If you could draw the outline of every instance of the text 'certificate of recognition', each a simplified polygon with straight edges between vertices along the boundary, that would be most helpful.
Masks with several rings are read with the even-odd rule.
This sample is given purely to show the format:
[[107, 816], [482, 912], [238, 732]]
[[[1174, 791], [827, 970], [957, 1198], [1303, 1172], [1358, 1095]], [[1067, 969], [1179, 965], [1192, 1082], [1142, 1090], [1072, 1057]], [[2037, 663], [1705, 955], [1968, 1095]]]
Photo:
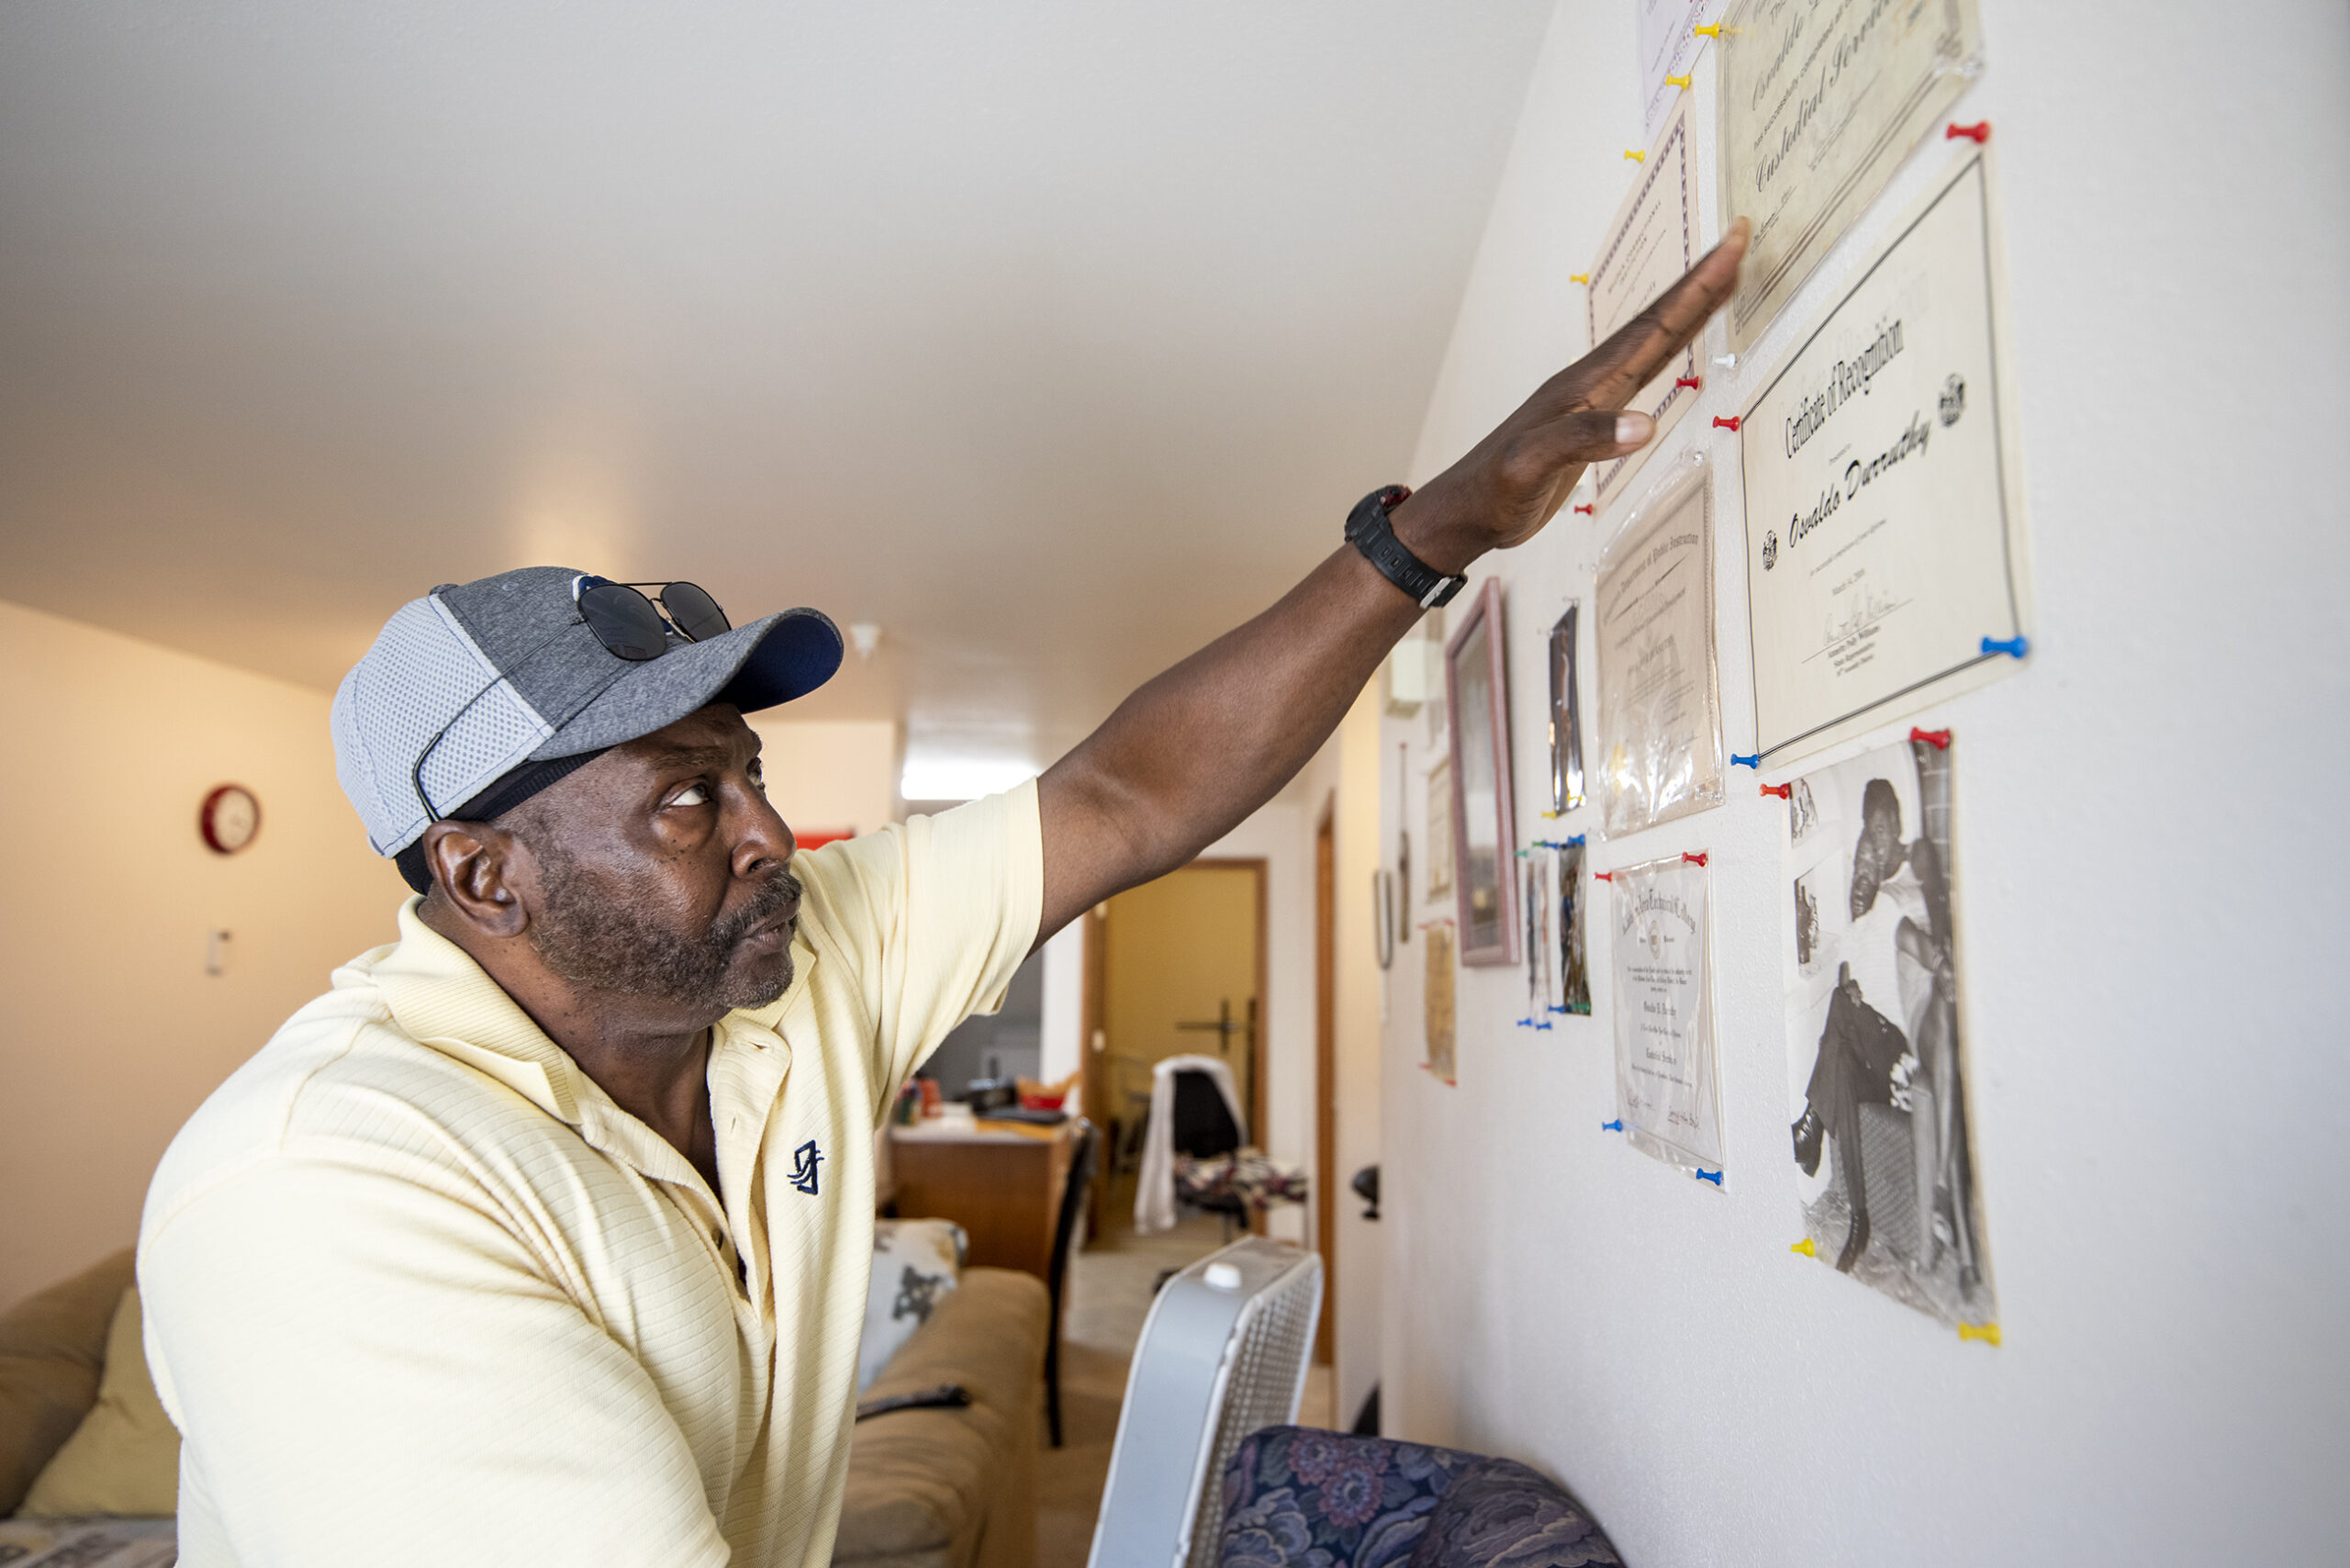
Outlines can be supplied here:
[[1710, 999], [1708, 878], [1707, 868], [1676, 857], [1613, 873], [1612, 960], [1618, 1112], [1628, 1139], [1643, 1151], [1673, 1164], [1721, 1173], [1721, 1150], [1715, 1036]]
[[[1590, 272], [1586, 295], [1590, 342], [1595, 347], [1630, 320], [1696, 262], [1698, 220], [1692, 151], [1688, 136], [1687, 95], [1683, 94], [1610, 225]], [[1695, 400], [1695, 391], [1682, 382], [1697, 378], [1695, 347], [1685, 349], [1624, 406], [1650, 414], [1657, 423], [1656, 436], [1636, 453], [1595, 466], [1595, 505], [1604, 510], [1620, 496], [1634, 474]]]
[[1724, 225], [1740, 215], [1753, 219], [1752, 241], [1727, 317], [1730, 349], [1743, 354], [1855, 218], [1878, 195], [1897, 165], [1969, 84], [1961, 68], [1980, 51], [1975, 0], [1748, 0], [1725, 26], [1719, 40], [1720, 156]]
[[2029, 596], [2022, 516], [1994, 292], [1996, 244], [1986, 152], [1976, 151], [1919, 203], [1744, 414], [1740, 436], [1745, 482], [1747, 564], [1758, 752], [1794, 757], [2005, 672], [2015, 661], [1981, 644], [2021, 635]]

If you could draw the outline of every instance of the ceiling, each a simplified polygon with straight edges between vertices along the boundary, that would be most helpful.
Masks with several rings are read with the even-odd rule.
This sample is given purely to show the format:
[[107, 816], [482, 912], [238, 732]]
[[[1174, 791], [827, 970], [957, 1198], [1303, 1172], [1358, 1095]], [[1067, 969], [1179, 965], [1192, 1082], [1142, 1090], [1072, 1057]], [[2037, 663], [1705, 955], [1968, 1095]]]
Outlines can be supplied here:
[[694, 578], [740, 618], [800, 602], [884, 628], [879, 651], [805, 704], [810, 716], [904, 719], [910, 750], [1049, 760], [1153, 672], [1269, 602], [1333, 544], [1348, 505], [1405, 465], [1509, 141], [1551, 0], [1102, 0], [647, 6], [525, 0], [82, 0], [0, 5], [0, 595], [320, 689], [331, 687], [397, 605], [436, 584], [549, 561], [627, 578]]

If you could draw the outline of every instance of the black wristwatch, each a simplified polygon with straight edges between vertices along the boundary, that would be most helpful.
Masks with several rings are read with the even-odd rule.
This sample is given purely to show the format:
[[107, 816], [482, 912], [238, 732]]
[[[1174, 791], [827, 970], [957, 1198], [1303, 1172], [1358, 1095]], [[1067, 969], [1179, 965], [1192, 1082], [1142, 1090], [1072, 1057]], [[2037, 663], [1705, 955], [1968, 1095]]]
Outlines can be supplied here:
[[1427, 566], [1395, 536], [1388, 513], [1413, 493], [1407, 486], [1387, 486], [1365, 497], [1349, 513], [1344, 536], [1389, 580], [1426, 610], [1448, 604], [1466, 584], [1466, 576], [1447, 576]]

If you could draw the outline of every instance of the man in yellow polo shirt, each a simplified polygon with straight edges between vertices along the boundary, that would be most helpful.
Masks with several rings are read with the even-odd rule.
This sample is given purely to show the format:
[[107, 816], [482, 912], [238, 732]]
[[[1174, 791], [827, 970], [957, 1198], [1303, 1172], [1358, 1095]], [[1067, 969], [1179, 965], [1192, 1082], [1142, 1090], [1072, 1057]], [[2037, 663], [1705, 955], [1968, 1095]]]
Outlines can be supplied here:
[[998, 797], [802, 855], [765, 796], [749, 712], [811, 691], [841, 659], [831, 622], [799, 610], [736, 627], [692, 584], [626, 585], [548, 566], [442, 588], [401, 608], [337, 694], [332, 719], [342, 781], [380, 853], [394, 857], [419, 896], [399, 911], [399, 941], [356, 958], [202, 1107], [169, 1149], [149, 1196], [139, 1256], [150, 1365], [183, 1438], [180, 1549], [185, 1564], [722, 1564], [823, 1568], [841, 1498], [871, 1248], [871, 1137], [897, 1087], [963, 1016], [995, 1005], [1023, 957], [1089, 905], [1186, 861], [1272, 795], [1315, 752], [1391, 645], [1479, 554], [1530, 537], [1560, 507], [1583, 466], [1644, 444], [1652, 423], [1618, 409], [1695, 333], [1734, 285], [1743, 228], [1638, 321], [1547, 384], [1495, 432], [1417, 495], [1390, 487], [1356, 507], [1342, 547], [1269, 611], [1148, 684], [1041, 779]]

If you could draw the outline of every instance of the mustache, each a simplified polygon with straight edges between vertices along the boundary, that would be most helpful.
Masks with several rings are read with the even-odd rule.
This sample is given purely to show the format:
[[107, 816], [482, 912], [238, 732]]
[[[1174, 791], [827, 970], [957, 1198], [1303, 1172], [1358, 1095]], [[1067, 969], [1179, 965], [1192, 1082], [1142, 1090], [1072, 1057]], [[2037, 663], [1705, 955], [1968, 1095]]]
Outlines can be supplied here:
[[755, 892], [742, 908], [712, 927], [710, 939], [713, 948], [727, 949], [785, 910], [792, 907], [802, 898], [803, 883], [787, 868], [779, 870]]

